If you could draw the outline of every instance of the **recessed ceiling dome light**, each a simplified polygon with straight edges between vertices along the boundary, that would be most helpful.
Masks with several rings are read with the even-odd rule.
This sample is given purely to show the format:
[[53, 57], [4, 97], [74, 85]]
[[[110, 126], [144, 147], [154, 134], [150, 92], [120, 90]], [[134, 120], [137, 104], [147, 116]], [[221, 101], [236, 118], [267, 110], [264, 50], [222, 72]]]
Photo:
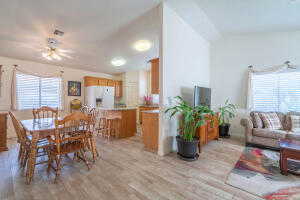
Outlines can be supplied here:
[[134, 49], [136, 49], [138, 51], [145, 51], [149, 50], [152, 46], [151, 42], [147, 40], [140, 40], [134, 43]]
[[111, 60], [111, 64], [114, 66], [118, 67], [122, 66], [126, 64], [126, 60], [124, 58], [118, 57], [116, 58], [114, 58]]

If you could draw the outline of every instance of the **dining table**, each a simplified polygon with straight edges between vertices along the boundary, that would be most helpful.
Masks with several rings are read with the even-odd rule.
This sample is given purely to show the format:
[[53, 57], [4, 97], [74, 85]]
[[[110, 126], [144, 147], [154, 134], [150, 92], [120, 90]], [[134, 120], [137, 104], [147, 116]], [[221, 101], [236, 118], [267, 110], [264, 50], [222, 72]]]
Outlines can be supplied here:
[[[33, 178], [35, 168], [36, 158], [37, 151], [36, 150], [38, 140], [41, 139], [45, 138], [50, 135], [54, 133], [55, 129], [55, 118], [41, 118], [39, 119], [34, 119], [22, 120], [20, 121], [25, 130], [26, 130], [27, 134], [30, 134], [32, 138], [31, 141], [31, 147], [28, 160], [27, 162], [26, 177], [26, 181], [29, 185]], [[57, 118], [58, 120], [61, 118]]]
[[[26, 180], [27, 184], [30, 184], [33, 178], [35, 168], [36, 158], [37, 151], [36, 150], [37, 144], [39, 140], [39, 139], [43, 139], [53, 134], [56, 128], [55, 124], [55, 120], [59, 120], [63, 119], [59, 117], [57, 118], [48, 118], [32, 119], [22, 120], [20, 121], [25, 130], [26, 130], [27, 134], [30, 134], [32, 138], [31, 141], [31, 150], [30, 150], [26, 172]], [[93, 156], [98, 154], [98, 152], [94, 152], [97, 150], [91, 149]], [[90, 141], [95, 143], [94, 138], [93, 141]]]

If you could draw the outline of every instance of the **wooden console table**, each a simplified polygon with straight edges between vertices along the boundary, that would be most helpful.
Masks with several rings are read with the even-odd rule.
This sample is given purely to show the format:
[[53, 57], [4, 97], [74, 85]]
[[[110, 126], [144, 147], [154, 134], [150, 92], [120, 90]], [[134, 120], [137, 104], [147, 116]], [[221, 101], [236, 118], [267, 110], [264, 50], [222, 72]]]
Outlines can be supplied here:
[[7, 145], [7, 113], [0, 113], [0, 152], [5, 151], [7, 151], [8, 150]]
[[[198, 129], [198, 135], [200, 139], [200, 144], [203, 145], [207, 144], [208, 142], [212, 140], [216, 140], [219, 139], [219, 129], [218, 116], [217, 114], [212, 116], [207, 116], [208, 120], [206, 120], [206, 123]], [[213, 122], [210, 121], [214, 120], [213, 121]]]

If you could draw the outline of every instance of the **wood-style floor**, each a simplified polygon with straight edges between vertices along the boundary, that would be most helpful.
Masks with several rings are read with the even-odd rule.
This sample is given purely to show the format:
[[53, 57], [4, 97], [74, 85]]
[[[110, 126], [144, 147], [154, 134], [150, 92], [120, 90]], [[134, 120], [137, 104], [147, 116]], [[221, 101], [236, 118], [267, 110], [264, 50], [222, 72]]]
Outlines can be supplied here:
[[238, 159], [244, 147], [241, 142], [236, 141], [232, 139], [222, 139], [215, 141], [204, 147], [198, 161], [192, 162], [186, 162], [178, 159], [175, 153], [162, 157], [152, 153], [144, 151], [139, 137], [134, 137], [130, 139], [115, 140], [108, 142], [102, 139], [98, 138], [98, 148], [101, 158], [100, 157], [89, 172], [85, 165], [67, 158], [65, 159], [65, 163], [60, 180], [58, 184], [53, 184], [54, 176], [52, 173], [48, 178], [46, 171], [46, 166], [38, 166], [32, 184], [27, 186], [25, 183], [24, 172], [20, 171], [17, 159], [17, 147], [15, 142], [11, 142], [9, 151], [0, 153], [0, 200], [6, 200], [33, 199], [56, 200], [54, 199], [69, 200], [86, 199], [109, 200], [167, 200], [165, 199], [176, 200], [186, 199], [195, 200], [218, 199], [223, 200], [232, 199], [236, 200], [245, 199], [259, 199], [259, 198], [240, 190], [225, 184], [226, 177]]

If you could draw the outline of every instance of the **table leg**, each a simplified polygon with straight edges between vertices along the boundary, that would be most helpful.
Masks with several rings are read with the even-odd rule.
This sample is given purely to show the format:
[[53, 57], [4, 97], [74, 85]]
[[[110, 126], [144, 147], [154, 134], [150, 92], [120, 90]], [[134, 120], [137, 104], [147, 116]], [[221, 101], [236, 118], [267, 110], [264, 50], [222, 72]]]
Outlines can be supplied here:
[[36, 152], [37, 146], [38, 136], [37, 132], [34, 132], [30, 135], [32, 135], [31, 147], [30, 149], [29, 156], [27, 164], [26, 178], [27, 184], [31, 184], [30, 183], [32, 180], [34, 174], [36, 159]]
[[288, 172], [287, 160], [287, 156], [286, 158], [285, 154], [283, 150], [281, 150], [280, 155], [280, 164], [281, 174], [286, 175], [288, 175], [287, 170]]

